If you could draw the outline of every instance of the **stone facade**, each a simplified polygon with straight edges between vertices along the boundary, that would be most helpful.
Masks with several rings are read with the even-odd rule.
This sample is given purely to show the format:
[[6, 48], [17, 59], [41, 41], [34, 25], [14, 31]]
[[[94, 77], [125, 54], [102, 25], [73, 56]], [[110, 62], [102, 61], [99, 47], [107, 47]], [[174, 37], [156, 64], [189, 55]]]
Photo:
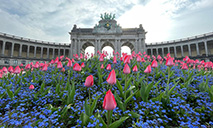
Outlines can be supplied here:
[[138, 52], [142, 52], [146, 51], [145, 39], [145, 35], [146, 33], [142, 26], [143, 25], [139, 25], [139, 28], [122, 28], [118, 25], [116, 20], [112, 19], [103, 19], [101, 20], [100, 20], [98, 25], [96, 25], [92, 28], [77, 28], [77, 25], [74, 25], [74, 26], [70, 33], [71, 44], [70, 49], [72, 50], [71, 55], [72, 57], [75, 53], [76, 54], [84, 53], [86, 48], [89, 46], [93, 46], [95, 48], [95, 52], [96, 54], [98, 50], [99, 51], [101, 52], [104, 47], [107, 46], [111, 46], [114, 51], [120, 53], [121, 53], [121, 47], [124, 46], [128, 46], [131, 50], [132, 51]]

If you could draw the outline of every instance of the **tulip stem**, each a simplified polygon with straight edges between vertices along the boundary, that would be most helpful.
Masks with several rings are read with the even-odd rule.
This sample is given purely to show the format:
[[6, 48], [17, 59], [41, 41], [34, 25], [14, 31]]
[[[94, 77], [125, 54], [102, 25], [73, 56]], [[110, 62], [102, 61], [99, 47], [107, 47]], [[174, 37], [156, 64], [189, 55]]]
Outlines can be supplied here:
[[170, 78], [170, 66], [168, 69], [168, 77], [167, 86], [169, 84]]
[[147, 84], [148, 86], [148, 81], [149, 73], [147, 73]]
[[110, 120], [110, 110], [108, 110], [108, 115], [107, 124], [107, 128], [109, 128]]
[[90, 94], [90, 88], [88, 88], [89, 90], [89, 117], [91, 113], [90, 110], [91, 110], [90, 107], [90, 101], [91, 103]]

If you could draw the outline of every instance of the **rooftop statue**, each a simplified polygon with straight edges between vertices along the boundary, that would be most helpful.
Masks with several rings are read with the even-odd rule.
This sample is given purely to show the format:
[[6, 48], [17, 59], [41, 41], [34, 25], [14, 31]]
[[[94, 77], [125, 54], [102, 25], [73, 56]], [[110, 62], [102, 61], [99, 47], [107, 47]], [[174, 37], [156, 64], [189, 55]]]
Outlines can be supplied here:
[[104, 15], [102, 13], [100, 17], [102, 20], [114, 20], [115, 18], [115, 14], [112, 15], [111, 13], [109, 14], [105, 12]]

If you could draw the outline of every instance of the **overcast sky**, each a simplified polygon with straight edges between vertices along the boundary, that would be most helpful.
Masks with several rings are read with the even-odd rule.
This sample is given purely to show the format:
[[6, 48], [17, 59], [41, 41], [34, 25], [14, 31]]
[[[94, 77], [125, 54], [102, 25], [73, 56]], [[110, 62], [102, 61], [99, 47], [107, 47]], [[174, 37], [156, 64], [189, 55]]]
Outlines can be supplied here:
[[142, 24], [144, 28], [148, 33], [146, 35], [146, 43], [166, 41], [193, 36], [206, 33], [213, 31], [213, 0], [108, 0], [104, 1], [100, 0], [0, 0], [0, 32], [6, 33], [28, 38], [47, 41], [66, 43], [70, 43], [70, 36], [68, 33], [72, 28], [74, 24], [81, 28], [93, 28], [97, 24], [100, 19], [100, 14], [105, 12], [117, 14], [115, 18], [122, 28], [132, 28], [139, 27], [139, 24]]

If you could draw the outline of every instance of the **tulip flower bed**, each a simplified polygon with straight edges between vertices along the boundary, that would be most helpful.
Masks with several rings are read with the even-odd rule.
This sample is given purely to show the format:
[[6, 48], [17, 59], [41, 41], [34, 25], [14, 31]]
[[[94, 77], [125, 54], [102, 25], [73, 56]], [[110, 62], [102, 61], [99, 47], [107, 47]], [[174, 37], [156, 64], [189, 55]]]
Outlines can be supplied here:
[[76, 60], [67, 58], [62, 61], [63, 57], [54, 59], [48, 64], [44, 63], [29, 64], [22, 70], [17, 66], [14, 70], [13, 67], [0, 69], [0, 127], [65, 127], [75, 127], [117, 128], [142, 128], [184, 127], [197, 127], [208, 128], [213, 127], [213, 66], [212, 62], [196, 61], [192, 60], [187, 57], [182, 61], [174, 60], [169, 54], [164, 58], [152, 56], [152, 58], [144, 53], [128, 55], [124, 54], [120, 58], [116, 57], [109, 59], [105, 59], [105, 53], [99, 55], [86, 60], [82, 57]]

